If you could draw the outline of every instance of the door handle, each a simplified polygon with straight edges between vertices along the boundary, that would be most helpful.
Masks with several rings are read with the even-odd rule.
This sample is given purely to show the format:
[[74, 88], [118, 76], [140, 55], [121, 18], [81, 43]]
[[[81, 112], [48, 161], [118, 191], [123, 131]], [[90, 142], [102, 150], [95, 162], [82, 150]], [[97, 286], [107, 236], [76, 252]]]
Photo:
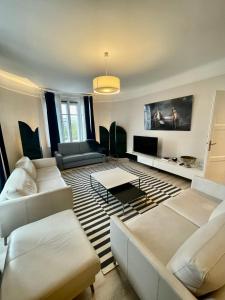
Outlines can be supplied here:
[[217, 144], [215, 143], [214, 143], [210, 140], [208, 148], [208, 151], [211, 151], [211, 147]]

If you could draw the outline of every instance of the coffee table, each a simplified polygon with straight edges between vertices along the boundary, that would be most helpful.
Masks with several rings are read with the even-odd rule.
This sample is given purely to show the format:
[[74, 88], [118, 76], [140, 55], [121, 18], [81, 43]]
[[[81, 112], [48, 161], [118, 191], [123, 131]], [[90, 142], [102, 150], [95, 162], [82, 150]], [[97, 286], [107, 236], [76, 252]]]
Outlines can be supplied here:
[[[147, 194], [141, 188], [140, 178], [139, 177], [128, 172], [118, 167], [103, 171], [95, 172], [90, 174], [90, 182], [93, 189], [109, 204], [109, 193], [116, 197], [121, 203], [123, 207], [123, 214], [124, 212], [124, 205], [129, 202], [145, 195], [145, 202], [147, 199]], [[102, 187], [106, 192], [106, 199], [102, 196], [101, 189]], [[98, 187], [97, 190], [93, 184], [93, 183], [93, 180], [97, 181]], [[138, 187], [131, 183], [138, 182]]]

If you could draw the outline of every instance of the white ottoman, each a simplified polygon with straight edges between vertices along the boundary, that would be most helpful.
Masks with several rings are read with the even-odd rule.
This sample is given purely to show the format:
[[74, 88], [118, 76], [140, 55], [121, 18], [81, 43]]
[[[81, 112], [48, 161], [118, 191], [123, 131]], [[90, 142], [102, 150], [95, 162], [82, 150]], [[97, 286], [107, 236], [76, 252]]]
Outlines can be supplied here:
[[13, 232], [10, 237], [9, 246], [3, 276], [1, 288], [1, 300], [22, 300], [45, 299], [51, 300], [72, 299], [95, 281], [95, 275], [100, 271], [100, 264], [99, 259], [87, 238], [72, 210], [66, 210], [30, 224], [21, 227]]

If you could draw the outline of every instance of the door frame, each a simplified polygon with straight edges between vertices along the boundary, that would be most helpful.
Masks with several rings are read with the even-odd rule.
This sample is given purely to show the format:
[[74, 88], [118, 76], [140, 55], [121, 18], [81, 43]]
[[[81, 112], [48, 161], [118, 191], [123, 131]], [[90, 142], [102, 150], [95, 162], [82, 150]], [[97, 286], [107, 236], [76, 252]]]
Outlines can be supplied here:
[[207, 164], [209, 153], [208, 149], [211, 136], [213, 128], [213, 124], [215, 109], [216, 100], [216, 96], [218, 92], [224, 92], [225, 94], [225, 90], [222, 90], [220, 89], [215, 91], [214, 98], [212, 102], [210, 117], [209, 125], [208, 129], [208, 133], [207, 138], [205, 152], [204, 161], [203, 170], [204, 178], [206, 173]]

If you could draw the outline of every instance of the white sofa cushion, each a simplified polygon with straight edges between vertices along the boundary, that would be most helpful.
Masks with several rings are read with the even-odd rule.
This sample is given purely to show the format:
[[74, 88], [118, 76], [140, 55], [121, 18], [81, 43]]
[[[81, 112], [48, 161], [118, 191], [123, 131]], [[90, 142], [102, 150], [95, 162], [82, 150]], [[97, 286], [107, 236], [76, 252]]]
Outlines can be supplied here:
[[199, 227], [208, 222], [209, 217], [212, 212], [218, 205], [220, 201], [216, 199], [198, 191], [193, 189], [188, 189], [181, 192], [180, 194], [165, 201], [162, 204], [172, 209]]
[[220, 215], [220, 214], [224, 214], [225, 212], [225, 198], [224, 201], [223, 201], [214, 209], [209, 218], [209, 222], [210, 221], [214, 218]]
[[189, 289], [197, 296], [201, 296], [218, 289], [225, 284], [225, 267], [224, 269], [225, 261], [225, 213], [213, 219], [201, 227], [190, 236], [178, 250], [169, 262], [167, 266], [172, 273]]
[[37, 188], [39, 193], [55, 190], [62, 188], [67, 186], [62, 177], [57, 177], [59, 178], [54, 178], [37, 182]]
[[130, 231], [147, 247], [152, 251], [157, 258], [159, 258], [162, 263], [166, 265], [171, 258], [177, 250], [183, 243], [198, 227], [174, 211], [161, 204], [153, 209], [126, 222], [126, 224]]
[[17, 161], [16, 166], [16, 168], [22, 168], [35, 180], [37, 175], [36, 173], [36, 169], [34, 165], [31, 160], [27, 157], [22, 157], [21, 159]]
[[39, 168], [38, 167], [37, 172], [36, 182], [43, 181], [51, 179], [55, 179], [56, 178], [61, 177], [61, 174], [59, 170], [56, 166], [50, 166], [48, 167]]
[[34, 181], [23, 168], [16, 168], [11, 174], [7, 181], [1, 194], [1, 200], [8, 200], [30, 195], [37, 193], [37, 187], [35, 182]]

